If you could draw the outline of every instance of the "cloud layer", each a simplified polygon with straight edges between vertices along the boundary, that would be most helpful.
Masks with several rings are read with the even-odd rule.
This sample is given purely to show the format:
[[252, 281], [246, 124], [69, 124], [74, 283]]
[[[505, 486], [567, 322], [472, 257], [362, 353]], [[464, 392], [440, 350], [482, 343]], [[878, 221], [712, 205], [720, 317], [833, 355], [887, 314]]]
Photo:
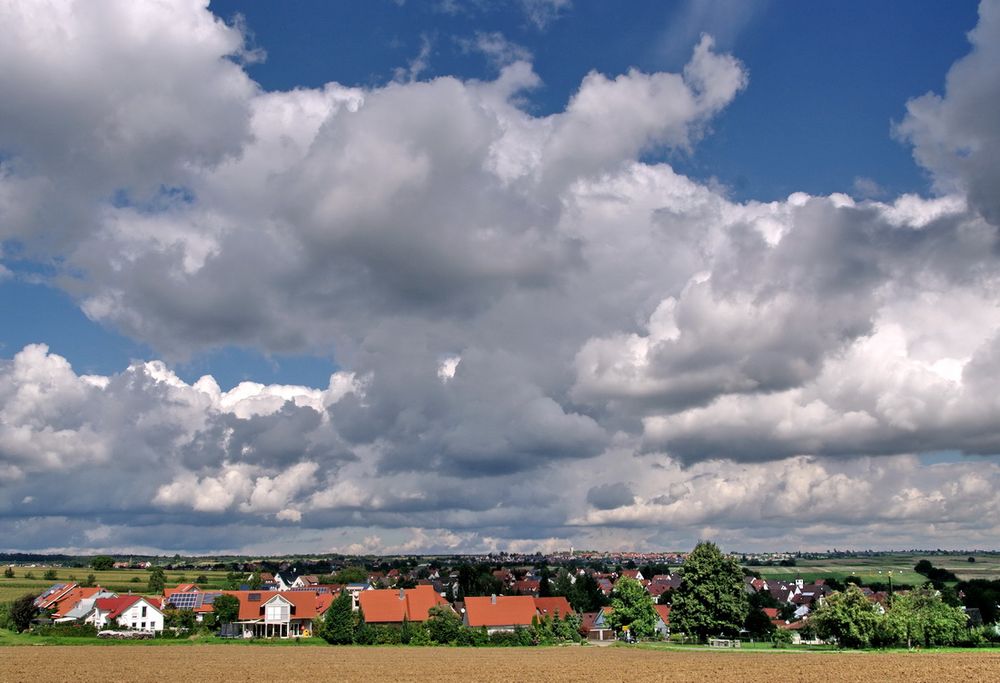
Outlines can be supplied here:
[[[495, 80], [436, 80], [263, 92], [241, 65], [262, 56], [247, 49], [241, 27], [224, 24], [200, 2], [4, 4], [0, 10], [9, 38], [0, 49], [0, 236], [5, 264], [44, 263], [90, 318], [146, 343], [168, 360], [135, 363], [115, 376], [83, 376], [41, 344], [0, 363], [0, 530], [9, 548], [259, 549], [337, 549], [454, 551], [560, 545], [673, 547], [707, 535], [741, 547], [820, 546], [871, 538], [869, 545], [986, 545], [997, 526], [999, 332], [996, 192], [1000, 79], [995, 68], [1000, 10], [984, 2], [969, 54], [950, 69], [945, 92], [911, 99], [895, 131], [934, 177], [937, 195], [871, 199], [793, 194], [784, 201], [738, 203], [652, 159], [692, 153], [719, 113], [751, 82], [746, 67], [703, 35], [681, 73], [589, 73], [561, 112], [534, 116], [523, 100], [540, 83], [523, 50], [492, 33], [469, 44], [503, 66]], [[343, 370], [311, 387], [243, 384], [224, 392], [210, 376], [186, 385], [169, 365], [231, 344], [271, 353], [327, 353]], [[569, 3], [528, 3], [543, 24]]]

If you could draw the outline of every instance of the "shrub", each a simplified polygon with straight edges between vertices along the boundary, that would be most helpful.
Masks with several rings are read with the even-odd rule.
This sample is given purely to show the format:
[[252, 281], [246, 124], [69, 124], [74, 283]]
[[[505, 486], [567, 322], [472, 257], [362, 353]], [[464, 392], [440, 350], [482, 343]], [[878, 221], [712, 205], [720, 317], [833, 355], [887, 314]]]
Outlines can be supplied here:
[[96, 637], [97, 633], [97, 628], [90, 624], [74, 623], [54, 623], [56, 624], [38, 626], [34, 629], [34, 633], [41, 635], [45, 635], [69, 637]]
[[428, 646], [433, 644], [427, 629], [423, 624], [411, 624], [411, 632], [409, 644], [415, 646]]
[[783, 648], [792, 644], [793, 640], [793, 635], [791, 631], [786, 629], [777, 629], [772, 635], [773, 648]]

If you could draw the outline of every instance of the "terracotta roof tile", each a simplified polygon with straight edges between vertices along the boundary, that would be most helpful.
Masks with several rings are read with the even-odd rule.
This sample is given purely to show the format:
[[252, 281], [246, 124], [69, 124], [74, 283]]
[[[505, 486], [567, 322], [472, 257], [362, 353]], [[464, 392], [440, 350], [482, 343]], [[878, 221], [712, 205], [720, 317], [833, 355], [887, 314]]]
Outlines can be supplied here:
[[529, 626], [536, 615], [535, 599], [529, 596], [498, 596], [494, 597], [467, 597], [465, 601], [466, 611], [466, 617], [469, 625], [474, 627], [485, 626], [507, 626], [516, 625]]
[[364, 591], [359, 594], [359, 604], [364, 613], [366, 621], [370, 623], [402, 623], [404, 615], [408, 621], [422, 622], [427, 620], [429, 608], [438, 605], [448, 605], [447, 601], [434, 591], [433, 586], [421, 585], [415, 588], [402, 590], [390, 589], [381, 589]]

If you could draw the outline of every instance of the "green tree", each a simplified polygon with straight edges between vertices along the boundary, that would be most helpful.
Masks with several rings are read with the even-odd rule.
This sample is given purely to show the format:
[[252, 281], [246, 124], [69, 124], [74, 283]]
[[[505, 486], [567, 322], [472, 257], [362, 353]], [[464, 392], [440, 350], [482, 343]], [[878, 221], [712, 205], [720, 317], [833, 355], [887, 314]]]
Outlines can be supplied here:
[[93, 558], [90, 564], [91, 568], [97, 571], [104, 571], [113, 569], [114, 561], [112, 557], [106, 555], [102, 555]]
[[539, 573], [540, 579], [539, 590], [538, 597], [550, 597], [553, 595], [551, 579], [551, 572], [547, 566], [543, 566]]
[[592, 575], [584, 574], [577, 579], [570, 594], [567, 596], [574, 610], [582, 613], [587, 612], [593, 612], [608, 604], [609, 601]]
[[217, 623], [222, 624], [234, 622], [238, 620], [240, 605], [239, 599], [233, 595], [225, 594], [217, 596], [212, 604]]
[[57, 573], [55, 569], [48, 569], [43, 575], [44, 580], [55, 580], [58, 578]]
[[261, 574], [258, 570], [252, 573], [247, 581], [248, 588], [251, 590], [259, 590], [263, 584]]
[[854, 648], [863, 648], [870, 645], [878, 632], [881, 617], [874, 605], [868, 599], [859, 587], [850, 584], [845, 592], [836, 592], [825, 598], [820, 606], [813, 613], [810, 622], [815, 628], [818, 635], [823, 638], [834, 638], [841, 647]]
[[763, 610], [758, 608], [752, 608], [749, 612], [744, 624], [745, 628], [752, 637], [760, 639], [767, 638], [777, 629], [771, 620]]
[[563, 596], [569, 599], [572, 595], [574, 589], [574, 585], [571, 577], [568, 571], [564, 568], [559, 568], [552, 590], [553, 595], [558, 596]]
[[612, 612], [608, 615], [608, 623], [615, 631], [621, 631], [626, 627], [637, 638], [650, 638], [654, 636], [658, 617], [652, 598], [642, 585], [637, 580], [626, 577], [622, 577], [616, 584], [611, 599]]
[[354, 625], [353, 636], [355, 644], [364, 645], [370, 645], [375, 644], [378, 635], [377, 631], [377, 627], [369, 625], [366, 622], [363, 610], [359, 608], [354, 614]]
[[320, 634], [328, 643], [339, 645], [350, 645], [354, 639], [354, 618], [352, 606], [352, 598], [343, 590], [326, 611], [322, 630]]
[[11, 603], [10, 610], [10, 619], [14, 626], [14, 630], [20, 633], [27, 630], [36, 614], [36, 609], [34, 605], [34, 601], [37, 596], [28, 594], [17, 599]]
[[225, 581], [225, 590], [239, 590], [241, 583], [241, 575], [232, 571], [227, 573]]
[[86, 578], [83, 585], [85, 587], [93, 587], [96, 582], [96, 577], [93, 573], [89, 573]]
[[163, 592], [166, 580], [164, 570], [160, 567], [154, 567], [151, 571], [147, 585], [147, 591], [150, 593], [158, 594]]
[[342, 584], [359, 583], [367, 582], [369, 573], [364, 567], [358, 566], [351, 566], [343, 569], [334, 574], [332, 583]]
[[894, 626], [901, 640], [905, 640], [908, 648], [916, 642], [927, 647], [959, 644], [967, 628], [968, 617], [962, 609], [947, 605], [941, 598], [937, 591], [925, 587], [895, 596], [887, 617]]
[[681, 570], [682, 584], [672, 593], [671, 628], [691, 636], [696, 636], [700, 642], [706, 641], [709, 635], [720, 633], [736, 634], [743, 625], [749, 612], [749, 605], [741, 568], [735, 559], [724, 556], [716, 545], [710, 542], [699, 542], [688, 556]]
[[442, 605], [437, 605], [428, 609], [428, 618], [425, 624], [432, 641], [441, 644], [448, 644], [456, 640], [462, 627], [461, 619], [450, 606]]
[[13, 578], [15, 577], [15, 573], [13, 568], [9, 566], [5, 568], [4, 573], [4, 578]]
[[195, 580], [195, 583], [200, 585], [205, 584], [209, 581], [206, 575], [202, 574], [198, 576], [197, 576]]

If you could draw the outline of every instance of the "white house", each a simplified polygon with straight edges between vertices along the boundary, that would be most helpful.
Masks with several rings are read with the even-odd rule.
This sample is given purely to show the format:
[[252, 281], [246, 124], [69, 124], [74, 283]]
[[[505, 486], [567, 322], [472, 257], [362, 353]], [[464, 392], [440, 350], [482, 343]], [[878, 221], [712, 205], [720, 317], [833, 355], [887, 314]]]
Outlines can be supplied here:
[[162, 631], [164, 627], [164, 617], [159, 600], [136, 595], [129, 595], [111, 598], [100, 598], [95, 601], [93, 611], [86, 617], [85, 622], [94, 624], [96, 628], [101, 629], [114, 627], [148, 631]]

